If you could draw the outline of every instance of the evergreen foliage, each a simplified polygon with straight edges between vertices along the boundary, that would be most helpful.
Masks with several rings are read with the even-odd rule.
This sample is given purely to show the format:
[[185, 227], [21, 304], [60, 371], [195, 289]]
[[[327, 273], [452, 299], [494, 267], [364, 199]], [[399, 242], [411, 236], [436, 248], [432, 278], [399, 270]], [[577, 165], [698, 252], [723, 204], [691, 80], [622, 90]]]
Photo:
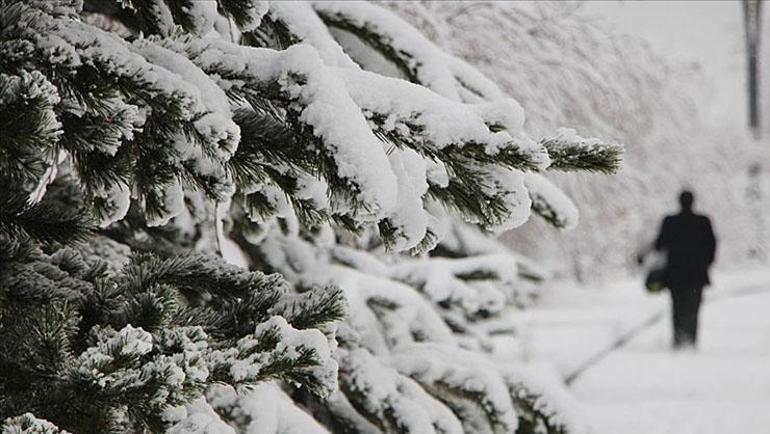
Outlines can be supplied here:
[[[483, 354], [489, 335], [482, 325], [520, 297], [517, 259], [499, 250], [469, 251], [446, 245], [452, 214], [492, 232], [523, 224], [533, 209], [561, 228], [575, 223], [572, 203], [537, 175], [549, 169], [612, 172], [619, 166], [620, 147], [566, 133], [538, 141], [525, 135], [522, 108], [469, 65], [443, 52], [389, 12], [367, 3], [152, 0], [95, 1], [0, 0], [0, 179], [6, 186], [0, 198], [0, 414], [3, 432], [247, 432], [253, 427], [282, 432], [567, 432], [560, 419], [516, 374], [494, 364]], [[338, 31], [346, 31], [398, 66], [409, 81], [367, 71], [365, 62], [348, 53]], [[388, 264], [384, 252], [426, 253], [443, 240], [451, 258], [425, 257]], [[236, 249], [252, 272], [212, 255]]]
[[[49, 255], [27, 238], [0, 235], [0, 282], [2, 306], [0, 310], [0, 397], [0, 414], [9, 415], [30, 412], [72, 432], [161, 431], [176, 422], [165, 413], [171, 408], [189, 403], [215, 381], [244, 386], [271, 379], [283, 379], [325, 397], [336, 386], [336, 365], [329, 357], [328, 339], [315, 328], [342, 318], [344, 302], [338, 290], [327, 288], [293, 296], [280, 276], [246, 271], [215, 258], [192, 254], [163, 258], [148, 253], [122, 257], [126, 264], [118, 270], [85, 249], [61, 248]], [[109, 241], [97, 238], [90, 242], [109, 246]]]
[[94, 229], [90, 215], [80, 207], [58, 201], [51, 195], [45, 196], [41, 202], [31, 203], [28, 195], [21, 191], [10, 189], [2, 189], [0, 193], [0, 202], [3, 206], [0, 212], [0, 233], [19, 238], [25, 238], [48, 244], [66, 244], [82, 240], [92, 233]]

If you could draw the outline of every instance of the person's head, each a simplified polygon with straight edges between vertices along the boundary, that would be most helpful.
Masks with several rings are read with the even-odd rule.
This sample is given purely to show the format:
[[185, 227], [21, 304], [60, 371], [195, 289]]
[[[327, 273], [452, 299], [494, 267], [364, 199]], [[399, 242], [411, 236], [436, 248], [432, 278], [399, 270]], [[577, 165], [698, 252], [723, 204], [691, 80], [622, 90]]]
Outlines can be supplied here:
[[679, 197], [679, 201], [682, 211], [691, 211], [693, 206], [694, 200], [694, 196], [692, 192], [685, 190], [680, 193]]

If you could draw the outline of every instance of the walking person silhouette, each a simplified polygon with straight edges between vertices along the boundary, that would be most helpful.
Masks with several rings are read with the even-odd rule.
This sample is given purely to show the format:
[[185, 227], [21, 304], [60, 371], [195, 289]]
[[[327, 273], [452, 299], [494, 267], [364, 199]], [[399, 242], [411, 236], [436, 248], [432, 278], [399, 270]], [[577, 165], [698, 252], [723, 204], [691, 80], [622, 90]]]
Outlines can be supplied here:
[[715, 258], [716, 240], [709, 217], [693, 212], [694, 195], [689, 191], [682, 191], [679, 197], [680, 213], [665, 217], [654, 245], [654, 249], [667, 254], [667, 260], [663, 275], [663, 282], [669, 290], [672, 299], [673, 333], [673, 345], [675, 349], [695, 346], [697, 339], [698, 317], [704, 287], [710, 284], [709, 269]]

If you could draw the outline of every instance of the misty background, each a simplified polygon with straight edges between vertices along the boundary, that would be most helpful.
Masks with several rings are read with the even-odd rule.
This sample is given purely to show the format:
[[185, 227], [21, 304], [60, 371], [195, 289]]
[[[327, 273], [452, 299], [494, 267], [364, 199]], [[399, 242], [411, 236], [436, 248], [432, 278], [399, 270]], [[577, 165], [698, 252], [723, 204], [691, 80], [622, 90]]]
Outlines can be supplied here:
[[[746, 59], [741, 1], [569, 1], [565, 2], [499, 2], [463, 3], [430, 2], [389, 4], [443, 47], [475, 64], [522, 104], [527, 114], [527, 129], [535, 136], [552, 134], [554, 126], [575, 127], [581, 135], [615, 140], [626, 145], [624, 165], [620, 175], [552, 176], [553, 180], [568, 193], [580, 209], [581, 221], [576, 230], [557, 232], [539, 219], [532, 219], [521, 229], [503, 235], [502, 239], [514, 249], [544, 263], [559, 276], [576, 278], [583, 283], [600, 283], [618, 275], [638, 272], [634, 260], [636, 253], [654, 238], [663, 215], [676, 211], [676, 196], [685, 187], [696, 192], [696, 209], [711, 216], [721, 243], [716, 266], [721, 269], [733, 269], [764, 262], [768, 246], [767, 197], [770, 192], [768, 169], [763, 163], [768, 157], [766, 142], [752, 139], [747, 128]], [[767, 43], [761, 47], [763, 60], [770, 55]], [[761, 93], [766, 93], [768, 80], [761, 80]]]

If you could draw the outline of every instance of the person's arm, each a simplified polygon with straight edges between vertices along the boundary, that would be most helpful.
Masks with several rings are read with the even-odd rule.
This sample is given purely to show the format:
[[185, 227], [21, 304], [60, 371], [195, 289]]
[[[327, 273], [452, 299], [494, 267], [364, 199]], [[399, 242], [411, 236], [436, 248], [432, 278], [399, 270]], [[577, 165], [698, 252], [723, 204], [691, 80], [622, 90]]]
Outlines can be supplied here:
[[704, 217], [705, 219], [705, 250], [706, 254], [707, 264], [710, 265], [714, 262], [716, 250], [716, 246], [717, 242], [711, 223], [708, 217]]
[[661, 251], [667, 248], [669, 243], [669, 219], [667, 216], [663, 221], [657, 238], [654, 244], [654, 250]]

